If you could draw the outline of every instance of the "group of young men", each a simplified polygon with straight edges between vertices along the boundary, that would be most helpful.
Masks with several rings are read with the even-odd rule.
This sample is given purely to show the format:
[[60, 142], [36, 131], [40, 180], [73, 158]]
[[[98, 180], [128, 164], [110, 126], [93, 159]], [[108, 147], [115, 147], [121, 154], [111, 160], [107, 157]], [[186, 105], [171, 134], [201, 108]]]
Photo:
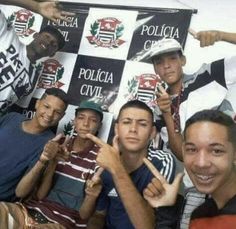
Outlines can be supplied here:
[[[166, 84], [167, 90], [160, 86], [156, 101], [161, 113], [160, 119], [154, 120], [153, 112], [145, 103], [138, 100], [129, 101], [121, 107], [114, 128], [115, 135], [111, 146], [97, 137], [103, 118], [103, 112], [99, 104], [89, 101], [83, 101], [75, 111], [74, 124], [76, 134], [69, 138], [60, 134], [56, 136], [49, 128], [56, 125], [65, 114], [68, 103], [67, 93], [55, 88], [47, 89], [43, 95], [36, 103], [34, 117], [29, 120], [20, 114], [12, 112], [4, 115], [0, 118], [0, 178], [0, 228], [86, 228], [90, 229], [107, 228], [138, 228], [142, 229], [183, 228], [222, 228], [231, 229], [235, 227], [235, 199], [236, 189], [234, 180], [236, 175], [236, 127], [233, 119], [220, 111], [226, 99], [236, 82], [235, 58], [222, 59], [204, 66], [196, 73], [189, 75], [182, 73], [186, 61], [181, 45], [174, 39], [164, 39], [157, 42], [150, 52], [155, 71]], [[60, 32], [52, 27], [45, 27], [28, 46], [22, 46], [12, 28], [8, 28], [4, 16], [0, 11], [0, 38], [6, 41], [0, 51], [2, 59], [0, 67], [1, 80], [10, 80], [9, 87], [0, 90], [0, 109], [3, 114], [10, 106], [34, 90], [38, 78], [34, 65], [39, 58], [53, 55], [64, 46], [64, 39]], [[175, 162], [171, 153], [160, 150], [153, 150], [149, 146], [158, 131], [169, 139], [163, 139], [170, 149], [184, 164], [187, 176], [191, 179], [185, 182], [186, 190], [185, 201], [177, 194], [183, 174], [175, 176]], [[0, 4], [12, 4], [28, 8], [53, 20], [62, 19], [71, 14], [58, 9], [54, 2], [39, 2], [32, 0], [20, 1], [8, 0]], [[217, 41], [236, 43], [236, 34], [217, 31], [203, 31], [192, 35], [204, 46], [210, 45]], [[15, 50], [19, 58], [20, 65], [11, 64], [11, 53], [6, 50]], [[28, 72], [28, 77], [18, 81], [20, 70]], [[198, 200], [195, 206], [189, 209], [188, 202], [193, 197]], [[203, 100], [207, 94], [207, 100]]]

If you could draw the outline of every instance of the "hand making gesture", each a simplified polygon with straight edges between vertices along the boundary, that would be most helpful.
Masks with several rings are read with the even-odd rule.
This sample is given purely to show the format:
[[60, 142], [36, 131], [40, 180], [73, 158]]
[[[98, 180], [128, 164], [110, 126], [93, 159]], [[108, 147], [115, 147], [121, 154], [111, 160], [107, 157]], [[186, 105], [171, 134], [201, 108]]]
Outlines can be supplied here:
[[162, 206], [171, 206], [175, 204], [179, 188], [183, 175], [182, 173], [178, 174], [175, 178], [172, 184], [169, 184], [166, 180], [152, 164], [148, 159], [144, 158], [143, 160], [146, 165], [152, 173], [153, 173], [154, 177], [152, 180], [144, 190], [143, 193], [144, 198], [148, 201], [151, 206], [156, 208]]

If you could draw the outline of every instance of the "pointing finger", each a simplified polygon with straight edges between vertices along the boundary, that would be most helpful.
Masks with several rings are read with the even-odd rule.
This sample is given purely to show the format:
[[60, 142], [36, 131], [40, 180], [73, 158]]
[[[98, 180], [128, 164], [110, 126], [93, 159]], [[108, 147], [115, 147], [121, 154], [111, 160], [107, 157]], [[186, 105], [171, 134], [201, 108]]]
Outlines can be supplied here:
[[93, 187], [98, 181], [100, 177], [100, 176], [104, 170], [101, 166], [95, 173], [92, 178], [88, 185], [89, 187]]
[[167, 94], [166, 90], [164, 88], [161, 84], [158, 84], [158, 89], [162, 95]]
[[86, 134], [86, 137], [95, 143], [100, 147], [104, 146], [106, 143], [105, 144], [102, 140], [95, 136], [91, 134]]
[[166, 183], [166, 180], [165, 179], [154, 166], [147, 158], [143, 158], [143, 161], [144, 163], [156, 178], [159, 179], [162, 184]]
[[189, 28], [188, 32], [196, 39], [197, 39], [197, 32], [194, 30], [190, 28]]

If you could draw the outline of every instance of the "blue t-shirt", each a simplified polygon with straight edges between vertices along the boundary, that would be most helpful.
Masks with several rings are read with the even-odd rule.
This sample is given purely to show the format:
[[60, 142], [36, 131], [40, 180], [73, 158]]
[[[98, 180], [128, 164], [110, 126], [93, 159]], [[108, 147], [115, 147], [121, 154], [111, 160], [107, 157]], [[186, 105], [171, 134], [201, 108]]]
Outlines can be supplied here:
[[[111, 175], [108, 171], [104, 171], [101, 176], [103, 184], [103, 188], [98, 200], [97, 208], [95, 209], [99, 211], [106, 210], [106, 228], [111, 229], [132, 229], [134, 228], [124, 207], [116, 189]], [[148, 154], [148, 158], [157, 169], [167, 180], [167, 181], [172, 182], [174, 178], [175, 174], [175, 162], [172, 155], [163, 151], [158, 150], [154, 151], [149, 150]], [[140, 194], [142, 195], [143, 191], [147, 186], [152, 179], [153, 175], [150, 171], [146, 166], [147, 165], [142, 164], [138, 169], [129, 174], [130, 176]]]
[[27, 169], [31, 168], [35, 164], [42, 152], [44, 146], [50, 138], [51, 139], [54, 135], [51, 130], [47, 130], [40, 134], [32, 134], [24, 132], [22, 128], [22, 122], [26, 119], [24, 115], [18, 113], [12, 112], [0, 118], [0, 201], [13, 201], [15, 197], [15, 189], [18, 183], [22, 177], [25, 173]]

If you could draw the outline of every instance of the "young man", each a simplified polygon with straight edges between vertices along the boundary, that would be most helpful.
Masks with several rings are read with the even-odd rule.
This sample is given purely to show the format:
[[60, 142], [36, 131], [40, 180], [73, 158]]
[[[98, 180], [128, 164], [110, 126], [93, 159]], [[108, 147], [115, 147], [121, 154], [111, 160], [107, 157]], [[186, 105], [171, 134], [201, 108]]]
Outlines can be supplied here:
[[[236, 185], [235, 181], [236, 177], [236, 125], [230, 117], [220, 111], [212, 110], [204, 110], [195, 114], [187, 121], [184, 132], [183, 157], [185, 167], [193, 183], [199, 192], [206, 194], [210, 196], [207, 200], [192, 213], [189, 228], [200, 229], [215, 228], [234, 229], [236, 224]], [[144, 192], [145, 197], [153, 207], [158, 207], [157, 212], [157, 229], [162, 228], [158, 221], [160, 221], [162, 216], [160, 213], [161, 206], [170, 206], [174, 204], [180, 181], [180, 175], [171, 186], [157, 171], [156, 172], [159, 183], [155, 177]], [[174, 222], [170, 224], [166, 228], [179, 228], [173, 220], [174, 219], [180, 220], [176, 215], [181, 212], [175, 212], [173, 207], [167, 207], [165, 208], [170, 214], [165, 216], [167, 223]], [[165, 191], [160, 191], [160, 181]]]
[[[181, 45], [175, 39], [163, 39], [156, 43], [156, 44], [151, 51], [151, 55], [155, 71], [168, 86], [165, 91], [161, 86], [159, 92], [157, 95], [157, 103], [162, 114], [156, 125], [159, 129], [165, 145], [169, 145], [171, 151], [175, 154], [178, 159], [182, 161], [182, 131], [184, 128], [186, 120], [199, 110], [205, 109], [224, 108], [222, 104], [226, 102], [227, 93], [230, 93], [235, 90], [236, 82], [236, 56], [229, 58], [218, 60], [210, 64], [204, 64], [196, 73], [189, 75], [183, 74], [183, 66], [185, 65], [186, 61]], [[199, 40], [202, 47], [213, 44], [216, 41], [225, 41], [233, 43], [236, 43], [236, 34], [217, 31], [202, 31], [194, 34], [194, 37]], [[184, 180], [186, 195], [189, 202], [188, 211], [183, 216], [183, 224], [185, 224], [185, 228], [188, 228], [188, 224], [189, 216], [195, 205], [197, 205], [204, 201], [204, 195], [198, 195], [188, 177], [186, 176]], [[229, 103], [235, 102], [233, 98]]]
[[[81, 103], [75, 114], [74, 124], [77, 135], [68, 141], [64, 142], [63, 146], [53, 141], [54, 145], [46, 151], [57, 152], [52, 158], [42, 158], [43, 162], [48, 164], [44, 172], [36, 192], [36, 198], [30, 199], [23, 203], [27, 217], [20, 217], [22, 213], [22, 207], [16, 204], [5, 204], [11, 216], [16, 214], [14, 224], [20, 224], [25, 225], [24, 221], [30, 219], [29, 225], [38, 224], [36, 228], [86, 228], [86, 220], [93, 212], [97, 197], [101, 190], [101, 186], [97, 180], [93, 180], [93, 187], [90, 183], [97, 167], [96, 162], [97, 153], [100, 148], [85, 136], [88, 133], [96, 135], [101, 127], [103, 117], [103, 113], [99, 105], [93, 102], [87, 101]], [[36, 165], [22, 180], [17, 187], [17, 193], [19, 197], [26, 197], [32, 189], [35, 182], [39, 177], [43, 169]], [[69, 151], [69, 157], [66, 161], [62, 161], [58, 158], [65, 157]], [[0, 210], [4, 216], [8, 213], [0, 205]]]
[[12, 112], [0, 118], [0, 145], [1, 143], [0, 154], [1, 159], [0, 166], [0, 200], [5, 201], [13, 201], [15, 198], [15, 190], [18, 183], [26, 171], [31, 168], [36, 163], [40, 168], [44, 167], [40, 158], [44, 156], [39, 157], [43, 150], [44, 145], [54, 136], [53, 132], [49, 128], [56, 125], [64, 115], [67, 107], [67, 98], [65, 92], [59, 89], [53, 88], [46, 90], [41, 99], [37, 100], [35, 107], [36, 111], [34, 116], [31, 120], [27, 120], [25, 116], [21, 114]]
[[156, 134], [156, 129], [153, 122], [153, 114], [150, 108], [145, 103], [136, 100], [125, 103], [120, 110], [115, 127], [115, 137], [113, 142], [113, 146], [108, 145], [96, 137], [90, 134], [86, 136], [96, 143], [100, 148], [97, 159], [98, 164], [105, 169], [101, 176], [103, 184], [103, 188], [98, 200], [98, 202], [94, 216], [89, 221], [87, 229], [103, 228], [104, 224], [106, 228], [119, 228], [128, 229], [132, 228], [149, 229], [154, 229], [154, 214], [153, 210], [144, 199], [142, 195], [143, 190], [152, 178], [152, 175], [143, 163], [143, 158], [147, 158], [152, 161], [156, 168], [165, 176], [167, 180], [171, 182], [173, 178], [175, 170], [175, 166], [174, 161], [171, 155], [162, 151], [153, 151], [149, 150], [149, 144]]
[[[34, 36], [34, 40], [27, 46], [21, 43], [12, 25], [9, 25], [3, 13], [0, 10], [0, 40], [1, 44], [0, 51], [0, 82], [1, 86], [0, 91], [0, 113], [6, 113], [9, 107], [20, 99], [31, 94], [35, 87], [39, 77], [40, 72], [37, 68], [36, 61], [43, 57], [52, 56], [59, 50], [63, 48], [65, 41], [63, 36], [59, 30], [51, 26], [47, 26]], [[44, 14], [50, 16], [50, 11], [53, 15], [56, 7], [51, 5], [56, 3], [29, 1], [3, 1], [4, 4], [14, 3], [19, 6], [26, 7], [41, 13], [45, 12]], [[48, 9], [44, 8], [48, 5]], [[39, 5], [39, 8], [35, 7]]]

